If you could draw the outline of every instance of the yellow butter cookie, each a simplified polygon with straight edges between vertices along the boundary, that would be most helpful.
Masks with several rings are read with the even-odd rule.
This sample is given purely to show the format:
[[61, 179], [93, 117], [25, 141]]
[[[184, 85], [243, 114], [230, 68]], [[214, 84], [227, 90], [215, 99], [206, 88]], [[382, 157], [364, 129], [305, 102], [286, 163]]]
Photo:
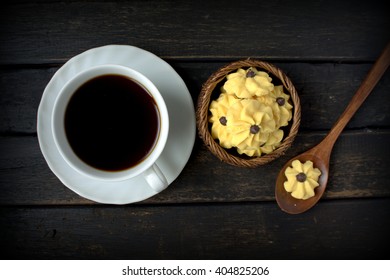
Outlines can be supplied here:
[[231, 144], [241, 150], [256, 149], [265, 144], [269, 138], [269, 134], [275, 130], [275, 121], [272, 114], [273, 114], [271, 107], [265, 105], [254, 99], [240, 99], [231, 106], [227, 113], [227, 117], [229, 121], [227, 128], [228, 131], [231, 135]]
[[227, 113], [232, 104], [234, 104], [237, 100], [235, 96], [224, 93], [222, 93], [217, 100], [211, 101], [210, 108], [211, 116], [209, 120], [212, 123], [211, 132], [212, 137], [219, 140], [221, 146], [225, 148], [232, 148], [231, 140], [231, 136], [228, 132], [226, 127], [228, 122]]
[[222, 88], [222, 92], [234, 94], [239, 98], [251, 98], [255, 96], [263, 96], [269, 94], [273, 90], [274, 86], [272, 82], [272, 79], [266, 72], [260, 71], [253, 67], [248, 68], [247, 70], [239, 69], [234, 73], [227, 75], [227, 80], [224, 84]]
[[279, 130], [273, 132], [268, 135], [268, 138], [266, 142], [262, 145], [258, 147], [247, 147], [244, 149], [237, 148], [238, 153], [241, 154], [245, 154], [249, 156], [260, 156], [264, 154], [267, 154], [271, 152], [277, 148], [280, 144], [283, 137], [283, 131], [279, 129]]
[[283, 92], [283, 86], [275, 86], [273, 91], [270, 92], [270, 95], [275, 101], [271, 104], [273, 111], [277, 127], [280, 127], [287, 126], [289, 121], [292, 119], [292, 110], [293, 106], [288, 102], [290, 97], [290, 96], [284, 93]]
[[319, 186], [318, 182], [321, 172], [318, 168], [314, 168], [313, 162], [309, 160], [303, 163], [298, 160], [294, 160], [291, 167], [288, 167], [285, 171], [285, 175], [287, 179], [284, 183], [284, 187], [286, 191], [291, 193], [294, 198], [306, 200], [307, 199], [314, 196], [314, 189]]

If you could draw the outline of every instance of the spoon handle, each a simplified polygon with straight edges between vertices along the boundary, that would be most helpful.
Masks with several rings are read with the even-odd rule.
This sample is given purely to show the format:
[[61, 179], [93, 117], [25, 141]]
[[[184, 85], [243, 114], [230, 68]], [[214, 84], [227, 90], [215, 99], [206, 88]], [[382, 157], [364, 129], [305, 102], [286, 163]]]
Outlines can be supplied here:
[[365, 79], [360, 86], [345, 110], [334, 125], [324, 140], [327, 144], [330, 150], [340, 134], [352, 117], [362, 104], [385, 72], [388, 67], [390, 63], [390, 43], [388, 43], [386, 47], [381, 54], [367, 75]]

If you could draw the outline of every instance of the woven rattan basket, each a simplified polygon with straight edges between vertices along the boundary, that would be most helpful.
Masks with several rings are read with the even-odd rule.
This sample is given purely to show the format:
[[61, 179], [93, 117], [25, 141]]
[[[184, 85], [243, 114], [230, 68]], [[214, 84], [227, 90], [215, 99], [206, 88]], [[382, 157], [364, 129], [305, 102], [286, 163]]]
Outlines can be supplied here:
[[[269, 63], [258, 60], [247, 59], [233, 62], [219, 69], [209, 77], [202, 87], [198, 100], [196, 112], [197, 125], [199, 134], [210, 151], [222, 161], [235, 166], [246, 167], [256, 167], [270, 162], [284, 154], [291, 145], [298, 131], [301, 117], [301, 112], [300, 101], [296, 90], [291, 81], [282, 70]], [[221, 147], [211, 136], [209, 119], [210, 115], [209, 107], [212, 100], [218, 98], [220, 85], [225, 79], [227, 74], [234, 72], [240, 68], [246, 69], [250, 67], [255, 67], [259, 70], [267, 72], [273, 79], [274, 85], [283, 85], [285, 93], [291, 96], [290, 102], [292, 103], [293, 107], [292, 119], [288, 127], [286, 127], [285, 135], [279, 147], [270, 153], [259, 157], [249, 157]]]

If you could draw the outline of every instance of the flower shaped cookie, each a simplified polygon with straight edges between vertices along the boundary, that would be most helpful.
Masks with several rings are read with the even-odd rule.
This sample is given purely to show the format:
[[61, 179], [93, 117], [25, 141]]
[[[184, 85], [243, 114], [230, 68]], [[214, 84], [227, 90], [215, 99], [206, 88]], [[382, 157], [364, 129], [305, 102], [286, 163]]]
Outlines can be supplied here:
[[255, 68], [251, 68], [247, 69], [248, 70], [240, 69], [234, 73], [227, 75], [227, 79], [221, 91], [235, 94], [239, 98], [251, 98], [254, 96], [263, 96], [269, 94], [269, 92], [273, 90], [274, 86], [272, 82], [272, 78], [265, 72], [259, 71]]
[[284, 187], [286, 191], [291, 193], [294, 198], [306, 200], [307, 199], [314, 196], [314, 189], [319, 185], [318, 181], [321, 174], [321, 172], [318, 168], [314, 168], [313, 162], [309, 160], [302, 164], [299, 160], [294, 160], [292, 163], [292, 167], [288, 167], [285, 172], [285, 175], [287, 179], [284, 183]]
[[258, 147], [248, 147], [244, 149], [237, 148], [238, 153], [241, 154], [245, 154], [249, 156], [260, 156], [263, 154], [267, 154], [271, 152], [277, 148], [280, 144], [282, 140], [284, 134], [282, 130], [278, 129], [268, 135], [268, 140], [262, 145]]
[[230, 95], [222, 92], [217, 100], [212, 101], [210, 105], [211, 116], [209, 120], [212, 124], [211, 132], [213, 139], [219, 139], [220, 145], [225, 148], [232, 148], [231, 137], [227, 130], [227, 125], [228, 121], [227, 117], [227, 113], [229, 109], [237, 100], [234, 95]]
[[270, 96], [276, 101], [271, 104], [274, 114], [277, 125], [277, 127], [287, 126], [289, 121], [292, 119], [292, 109], [293, 107], [288, 101], [290, 97], [287, 94], [283, 93], [283, 86], [275, 86], [273, 91], [271, 91]]
[[254, 99], [240, 99], [231, 106], [227, 113], [227, 118], [229, 122], [227, 129], [231, 136], [231, 144], [242, 151], [249, 149], [256, 149], [263, 145], [268, 141], [270, 133], [274, 132], [275, 128], [275, 121], [273, 117], [273, 113], [271, 107], [265, 105]]

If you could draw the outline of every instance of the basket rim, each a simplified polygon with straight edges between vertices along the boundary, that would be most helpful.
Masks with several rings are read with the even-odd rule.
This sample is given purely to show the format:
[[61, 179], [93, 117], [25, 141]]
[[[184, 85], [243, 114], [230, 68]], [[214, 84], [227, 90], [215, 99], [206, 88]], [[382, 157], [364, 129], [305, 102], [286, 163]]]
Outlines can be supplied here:
[[[291, 145], [297, 135], [300, 124], [301, 116], [301, 109], [299, 96], [290, 78], [285, 74], [283, 70], [272, 64], [261, 60], [248, 58], [249, 59], [233, 61], [221, 67], [214, 72], [210, 76], [202, 86], [198, 99], [196, 113], [196, 121], [198, 129], [198, 133], [209, 150], [218, 158], [222, 161], [235, 166], [244, 167], [256, 167], [270, 162], [284, 154]], [[211, 101], [211, 97], [215, 88], [226, 76], [229, 73], [240, 68], [247, 68], [249, 67], [255, 67], [260, 70], [264, 70], [277, 78], [288, 92], [291, 97], [293, 105], [293, 110], [292, 121], [289, 133], [283, 139], [279, 147], [270, 153], [259, 157], [243, 158], [232, 154], [218, 144], [212, 137], [209, 128], [209, 108]]]

